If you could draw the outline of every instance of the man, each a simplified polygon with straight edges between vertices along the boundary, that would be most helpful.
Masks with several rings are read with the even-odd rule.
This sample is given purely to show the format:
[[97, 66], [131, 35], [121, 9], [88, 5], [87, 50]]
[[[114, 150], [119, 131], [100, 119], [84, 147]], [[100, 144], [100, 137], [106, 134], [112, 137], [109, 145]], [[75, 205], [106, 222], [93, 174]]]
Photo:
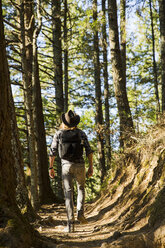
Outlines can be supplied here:
[[50, 161], [49, 174], [51, 178], [55, 178], [55, 172], [53, 168], [53, 164], [57, 150], [61, 159], [62, 171], [62, 177], [64, 192], [67, 215], [68, 220], [67, 225], [67, 232], [74, 232], [74, 215], [73, 192], [73, 179], [76, 179], [78, 193], [77, 198], [77, 218], [79, 222], [83, 224], [88, 223], [84, 216], [85, 189], [85, 176], [86, 176], [84, 159], [83, 158], [83, 151], [85, 148], [86, 155], [88, 158], [89, 163], [89, 167], [87, 173], [88, 177], [92, 176], [93, 172], [93, 152], [89, 144], [86, 134], [81, 130], [76, 127], [80, 121], [80, 116], [75, 113], [71, 110], [61, 116], [62, 120], [62, 123], [59, 130], [55, 133], [50, 150], [50, 154], [49, 161]]

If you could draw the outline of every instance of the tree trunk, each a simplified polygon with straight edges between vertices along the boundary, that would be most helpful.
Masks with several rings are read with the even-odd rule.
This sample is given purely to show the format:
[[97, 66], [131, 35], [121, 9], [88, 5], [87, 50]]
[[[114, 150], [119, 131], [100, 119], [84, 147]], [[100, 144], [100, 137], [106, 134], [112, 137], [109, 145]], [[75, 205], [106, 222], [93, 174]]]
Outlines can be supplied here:
[[68, 44], [67, 39], [68, 39], [67, 35], [68, 37], [67, 21], [67, 15], [68, 11], [67, 0], [65, 0], [64, 3], [64, 87], [65, 91], [64, 89], [65, 94], [64, 105], [64, 112], [67, 112], [68, 108]]
[[123, 147], [129, 142], [130, 142], [130, 133], [134, 131], [133, 122], [130, 109], [125, 85], [125, 81], [122, 64], [121, 54], [119, 46], [118, 24], [117, 23], [117, 11], [116, 0], [108, 0], [108, 6], [109, 28], [109, 39], [110, 43], [111, 55], [112, 70], [114, 86], [116, 100], [117, 100], [118, 111], [120, 120], [120, 146]]
[[61, 0], [57, 1], [56, 0], [52, 0], [52, 14], [53, 34], [53, 52], [54, 72], [54, 77], [56, 97], [56, 113], [57, 117], [56, 116], [57, 122], [57, 124], [59, 124], [61, 120], [57, 118], [59, 118], [60, 118], [61, 114], [64, 110], [64, 106], [63, 87], [63, 82], [62, 63], [62, 47], [61, 38], [62, 40], [61, 31]]
[[16, 179], [17, 183], [16, 188], [16, 198], [17, 204], [19, 207], [21, 211], [26, 218], [31, 221], [35, 219], [36, 215], [33, 209], [29, 199], [28, 196], [28, 191], [26, 187], [24, 172], [24, 168], [21, 150], [21, 145], [19, 139], [18, 129], [16, 120], [16, 116], [15, 111], [13, 98], [11, 90], [11, 86], [9, 84], [9, 95], [10, 117], [11, 123], [12, 143], [12, 152], [14, 160], [14, 167], [16, 174]]
[[123, 75], [125, 82], [125, 88], [126, 86], [126, 15], [125, 11], [126, 5], [126, 0], [120, 0], [120, 33], [121, 45], [120, 43], [121, 50], [121, 54], [123, 70]]
[[160, 26], [160, 34], [161, 50], [161, 75], [162, 91], [162, 112], [164, 112], [165, 110], [165, 1], [163, 0], [159, 0], [159, 10]]
[[[35, 208], [39, 207], [38, 206], [38, 202], [37, 179], [36, 156], [35, 146], [34, 127], [33, 111], [32, 100], [32, 53], [33, 35], [33, 31], [34, 19], [32, 15], [32, 8], [33, 8], [31, 0], [21, 0], [20, 11], [21, 36], [22, 44], [21, 42], [22, 65], [23, 75], [24, 97], [24, 101], [25, 105], [27, 122], [28, 138], [28, 142], [30, 158], [31, 180], [31, 198], [32, 206]], [[27, 33], [26, 35], [25, 31], [25, 27], [28, 32]]]
[[106, 22], [106, 0], [102, 0], [103, 21], [102, 28], [102, 32], [103, 42], [102, 40], [103, 46], [103, 69], [104, 87], [104, 91], [105, 109], [105, 136], [106, 154], [106, 161], [107, 169], [111, 168], [110, 167], [111, 161], [111, 150], [110, 131], [110, 124], [109, 105], [109, 94], [108, 75], [108, 70], [107, 51], [107, 41]]
[[[62, 60], [62, 42], [61, 21], [61, 0], [57, 1], [56, 0], [52, 0], [52, 13], [53, 19], [52, 17], [53, 35], [53, 51], [54, 71], [54, 78], [56, 97], [56, 123], [57, 127], [60, 124], [61, 120], [61, 115], [63, 111], [64, 113], [64, 107], [63, 86], [63, 81]], [[63, 193], [61, 175], [61, 162], [59, 157], [57, 156], [56, 160], [57, 166], [57, 178], [55, 178], [56, 182], [55, 183], [56, 187], [55, 188], [57, 198], [61, 201], [64, 197], [63, 198]]]
[[34, 239], [34, 233], [32, 229], [22, 216], [17, 206], [15, 197], [16, 197], [15, 191], [16, 185], [16, 175], [14, 170], [13, 161], [14, 159], [12, 151], [12, 141], [10, 117], [11, 117], [9, 102], [9, 86], [10, 82], [9, 75], [7, 60], [5, 48], [5, 43], [3, 22], [2, 15], [2, 4], [0, 0], [0, 57], [0, 114], [0, 128], [1, 132], [0, 139], [0, 221], [1, 225], [0, 240], [0, 246], [13, 248], [20, 247], [28, 248], [34, 245], [33, 243]]
[[158, 85], [157, 68], [155, 57], [155, 42], [154, 25], [153, 20], [152, 5], [151, 0], [149, 0], [150, 14], [151, 23], [152, 37], [152, 50], [153, 64], [153, 68], [154, 84], [155, 91], [156, 105], [156, 113], [157, 119], [158, 121], [158, 117], [160, 112], [160, 103], [159, 98]]
[[37, 161], [38, 175], [39, 197], [40, 202], [41, 204], [53, 202], [55, 200], [54, 196], [50, 183], [48, 171], [48, 163], [47, 152], [46, 139], [44, 123], [43, 108], [41, 94], [41, 89], [39, 75], [38, 54], [37, 49], [38, 51], [37, 44], [37, 38], [41, 29], [41, 26], [42, 22], [39, 7], [40, 9], [40, 3], [41, 2], [37, 1], [37, 13], [38, 25], [34, 25], [36, 26], [33, 34], [33, 69], [32, 78], [33, 88], [34, 120], [35, 131], [36, 143]]
[[94, 59], [94, 72], [95, 88], [96, 108], [96, 127], [98, 142], [98, 151], [99, 161], [101, 172], [101, 181], [103, 182], [106, 173], [105, 162], [104, 148], [103, 137], [103, 116], [102, 109], [101, 90], [100, 70], [99, 51], [98, 31], [97, 28], [97, 0], [93, 0], [93, 20], [95, 24], [94, 29]]

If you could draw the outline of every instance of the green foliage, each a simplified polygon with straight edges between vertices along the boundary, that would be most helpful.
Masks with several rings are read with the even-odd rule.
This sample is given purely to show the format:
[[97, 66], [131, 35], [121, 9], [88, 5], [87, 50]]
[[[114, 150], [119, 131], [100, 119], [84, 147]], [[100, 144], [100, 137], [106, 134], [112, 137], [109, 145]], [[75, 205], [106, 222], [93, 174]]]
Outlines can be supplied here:
[[[85, 131], [87, 135], [94, 152], [94, 174], [92, 178], [88, 178], [86, 182], [87, 196], [87, 200], [90, 200], [96, 196], [101, 189], [100, 180], [100, 169], [98, 160], [95, 124], [95, 87], [94, 83], [93, 48], [93, 36], [94, 30], [98, 30], [100, 43], [101, 78], [102, 86], [102, 96], [104, 90], [103, 83], [102, 58], [101, 29], [102, 23], [108, 23], [108, 20], [103, 18], [103, 14], [100, 7], [100, 0], [98, 6], [98, 20], [94, 22], [92, 5], [90, 1], [83, 0], [79, 1], [73, 0], [68, 0], [67, 26], [68, 32], [67, 43], [64, 43], [64, 3], [62, 2], [61, 20], [62, 22], [62, 33], [61, 37], [62, 45], [62, 49], [68, 48], [68, 65], [69, 87], [69, 107], [81, 115], [81, 120], [79, 127]], [[156, 122], [156, 105], [154, 89], [153, 67], [152, 62], [152, 49], [151, 24], [149, 12], [149, 4], [146, 0], [141, 6], [140, 2], [136, 9], [132, 9], [133, 15], [132, 19], [128, 14], [127, 26], [132, 31], [127, 33], [127, 41], [126, 45], [127, 53], [127, 91], [136, 130], [138, 132], [146, 130], [147, 126]], [[40, 78], [42, 93], [42, 99], [44, 115], [44, 121], [47, 137], [48, 149], [55, 131], [58, 127], [58, 121], [56, 113], [56, 107], [54, 73], [52, 30], [52, 25], [51, 6], [50, 1], [44, 0], [41, 7], [42, 21], [42, 29], [38, 41], [38, 54]], [[3, 0], [3, 11], [4, 19], [10, 24], [5, 24], [5, 32], [7, 43], [8, 58], [10, 69], [10, 75], [13, 85], [13, 90], [17, 117], [17, 121], [20, 132], [20, 138], [25, 166], [29, 167], [29, 158], [27, 140], [27, 130], [25, 114], [24, 97], [22, 82], [22, 75], [20, 45], [20, 35], [18, 17], [18, 13], [15, 5], [8, 0]], [[119, 150], [119, 121], [112, 80], [110, 56], [108, 56], [109, 87], [110, 93], [109, 101], [110, 107], [110, 124], [111, 128], [110, 132], [111, 138], [112, 153]], [[158, 14], [156, 2], [154, 0], [153, 16], [155, 36], [155, 41], [157, 68], [159, 67], [160, 61], [159, 57], [160, 51], [160, 44]], [[158, 70], [158, 81], [160, 82], [160, 71]], [[128, 8], [132, 3], [128, 3], [127, 11], [132, 11]], [[112, 161], [111, 169], [113, 170], [115, 166]], [[108, 178], [103, 187], [107, 184], [109, 179]], [[89, 164], [86, 160], [86, 168]], [[160, 93], [160, 83], [159, 84], [159, 95]], [[107, 48], [109, 52], [109, 43]], [[103, 111], [105, 112], [104, 106]]]
[[[147, 0], [145, 8], [142, 8], [140, 12], [138, 10], [135, 24], [136, 26], [136, 30], [132, 32], [128, 40], [127, 51], [128, 60], [127, 61], [127, 71], [128, 91], [128, 95], [132, 113], [136, 128], [138, 132], [145, 129], [146, 125], [150, 125], [156, 122], [156, 104], [154, 84], [152, 53], [151, 22], [149, 12], [149, 6]], [[156, 8], [153, 8], [153, 15], [155, 38], [156, 57], [157, 63], [157, 68], [159, 68], [159, 55], [160, 51], [159, 38], [158, 13]], [[158, 76], [158, 80], [160, 80], [160, 72], [161, 71], [157, 70]]]

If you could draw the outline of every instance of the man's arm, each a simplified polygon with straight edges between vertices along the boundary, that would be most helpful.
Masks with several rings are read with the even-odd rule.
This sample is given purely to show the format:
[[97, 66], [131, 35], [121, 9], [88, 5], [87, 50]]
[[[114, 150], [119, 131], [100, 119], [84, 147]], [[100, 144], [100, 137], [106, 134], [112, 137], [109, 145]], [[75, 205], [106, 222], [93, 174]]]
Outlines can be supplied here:
[[55, 172], [53, 166], [55, 158], [55, 156], [49, 156], [49, 175], [51, 179], [52, 177], [52, 180], [55, 176]]
[[88, 154], [87, 158], [88, 156], [89, 166], [87, 174], [89, 178], [91, 176], [93, 175], [93, 153], [92, 152], [89, 154]]

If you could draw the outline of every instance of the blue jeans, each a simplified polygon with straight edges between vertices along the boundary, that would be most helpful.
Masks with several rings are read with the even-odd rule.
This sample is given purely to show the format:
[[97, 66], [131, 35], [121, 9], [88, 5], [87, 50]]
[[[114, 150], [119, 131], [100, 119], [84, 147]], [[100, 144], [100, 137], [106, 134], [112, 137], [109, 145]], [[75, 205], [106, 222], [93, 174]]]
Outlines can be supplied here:
[[62, 163], [62, 176], [64, 192], [66, 209], [68, 221], [74, 221], [74, 212], [73, 193], [73, 179], [75, 179], [77, 184], [77, 189], [78, 193], [77, 198], [77, 215], [80, 214], [78, 215], [84, 214], [85, 191], [85, 164], [83, 163], [73, 163], [68, 161], [67, 163]]

